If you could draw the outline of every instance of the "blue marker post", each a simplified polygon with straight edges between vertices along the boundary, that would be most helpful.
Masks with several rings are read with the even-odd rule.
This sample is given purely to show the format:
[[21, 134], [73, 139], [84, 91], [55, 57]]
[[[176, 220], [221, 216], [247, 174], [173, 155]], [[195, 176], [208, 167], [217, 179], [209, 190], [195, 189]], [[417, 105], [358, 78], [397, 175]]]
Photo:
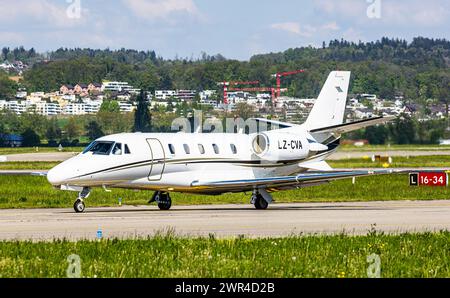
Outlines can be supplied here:
[[99, 228], [97, 232], [97, 239], [100, 240], [103, 238], [103, 234], [102, 229]]

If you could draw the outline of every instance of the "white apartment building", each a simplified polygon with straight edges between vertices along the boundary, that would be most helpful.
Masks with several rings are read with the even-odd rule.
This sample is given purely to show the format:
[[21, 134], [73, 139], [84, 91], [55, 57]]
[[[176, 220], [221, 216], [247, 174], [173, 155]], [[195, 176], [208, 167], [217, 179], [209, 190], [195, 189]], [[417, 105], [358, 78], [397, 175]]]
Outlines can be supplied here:
[[61, 108], [59, 104], [57, 103], [52, 103], [42, 102], [43, 101], [35, 103], [35, 112], [41, 115], [48, 116], [53, 116], [61, 114]]
[[177, 99], [183, 101], [193, 101], [197, 93], [197, 91], [193, 90], [177, 90]]
[[17, 91], [16, 96], [17, 99], [25, 99], [27, 96], [28, 95], [26, 91]]
[[122, 92], [126, 91], [130, 93], [134, 93], [135, 94], [140, 92], [140, 89], [136, 89], [128, 83], [126, 82], [108, 81], [106, 81], [102, 83], [101, 91]]
[[155, 97], [157, 101], [167, 101], [171, 98], [177, 98], [177, 91], [173, 90], [156, 90], [155, 93]]
[[133, 112], [134, 108], [132, 104], [127, 102], [117, 102], [119, 103], [120, 111], [120, 112], [124, 113], [128, 113]]
[[68, 115], [85, 115], [86, 113], [85, 108], [85, 104], [83, 103], [71, 103], [67, 105], [66, 105], [63, 111], [63, 114]]
[[156, 90], [155, 93], [155, 97], [157, 101], [167, 101], [171, 98], [173, 98], [178, 101], [193, 101], [197, 93], [197, 91], [193, 90]]
[[63, 100], [71, 102], [76, 101], [76, 96], [74, 95], [65, 94], [67, 95], [62, 95], [61, 97]]
[[6, 103], [9, 103], [5, 100], [0, 100], [0, 111], [8, 109], [7, 108], [8, 104]]
[[217, 92], [216, 90], [205, 90], [200, 92], [199, 91], [199, 96], [201, 101], [203, 102], [205, 101], [209, 101], [212, 99], [210, 98], [214, 96], [218, 93]]
[[97, 114], [99, 111], [103, 102], [98, 100], [96, 101], [89, 101], [85, 102], [84, 106], [84, 110], [86, 114]]
[[6, 101], [6, 102], [4, 105], [4, 109], [10, 110], [10, 111], [19, 115], [26, 112], [27, 110], [27, 106], [25, 102], [15, 101]]

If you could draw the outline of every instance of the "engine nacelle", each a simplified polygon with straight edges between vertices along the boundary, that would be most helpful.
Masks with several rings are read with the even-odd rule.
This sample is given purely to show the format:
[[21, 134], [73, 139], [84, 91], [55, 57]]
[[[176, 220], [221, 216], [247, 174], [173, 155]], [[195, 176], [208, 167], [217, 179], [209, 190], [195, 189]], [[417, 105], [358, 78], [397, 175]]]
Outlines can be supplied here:
[[301, 159], [308, 157], [310, 150], [308, 141], [306, 135], [289, 133], [288, 132], [272, 131], [267, 131], [267, 132], [256, 134], [252, 140], [252, 149], [253, 153], [263, 160], [274, 161], [285, 161]]

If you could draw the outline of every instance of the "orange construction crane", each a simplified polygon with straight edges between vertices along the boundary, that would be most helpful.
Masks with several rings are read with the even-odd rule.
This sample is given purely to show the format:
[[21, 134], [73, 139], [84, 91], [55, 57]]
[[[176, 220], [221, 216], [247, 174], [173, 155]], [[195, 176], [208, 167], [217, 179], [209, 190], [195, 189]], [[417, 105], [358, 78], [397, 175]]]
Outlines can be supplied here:
[[274, 99], [275, 95], [275, 88], [271, 87], [251, 87], [247, 88], [229, 88], [228, 91], [238, 91], [255, 92], [271, 92], [272, 96], [272, 99]]
[[281, 78], [286, 76], [293, 75], [306, 72], [304, 71], [306, 70], [298, 70], [294, 71], [291, 71], [278, 73], [273, 75], [273, 77], [276, 77], [277, 81], [277, 85], [276, 98], [280, 97], [281, 95]]
[[244, 81], [238, 82], [240, 81], [236, 81], [234, 82], [222, 82], [218, 84], [224, 86], [223, 101], [224, 104], [228, 104], [228, 96], [229, 86], [248, 85], [257, 85], [261, 83], [258, 81]]

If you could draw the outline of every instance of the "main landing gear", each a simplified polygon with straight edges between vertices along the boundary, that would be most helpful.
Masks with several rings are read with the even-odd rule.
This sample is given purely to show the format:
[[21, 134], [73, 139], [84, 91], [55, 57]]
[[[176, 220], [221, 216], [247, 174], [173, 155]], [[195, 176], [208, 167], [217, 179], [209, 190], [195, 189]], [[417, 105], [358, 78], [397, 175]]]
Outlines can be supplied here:
[[150, 203], [156, 202], [158, 205], [159, 209], [165, 211], [170, 210], [170, 209], [172, 205], [172, 201], [169, 193], [157, 191], [158, 192], [155, 192], [152, 198], [149, 202]]
[[79, 194], [78, 198], [75, 202], [74, 205], [74, 209], [76, 213], [83, 213], [85, 210], [85, 205], [84, 200], [88, 198], [90, 194], [91, 191], [90, 188], [85, 187]]
[[251, 204], [253, 204], [257, 210], [265, 210], [268, 208], [269, 204], [273, 201], [272, 197], [266, 190], [262, 189], [255, 189], [253, 192], [251, 200]]

